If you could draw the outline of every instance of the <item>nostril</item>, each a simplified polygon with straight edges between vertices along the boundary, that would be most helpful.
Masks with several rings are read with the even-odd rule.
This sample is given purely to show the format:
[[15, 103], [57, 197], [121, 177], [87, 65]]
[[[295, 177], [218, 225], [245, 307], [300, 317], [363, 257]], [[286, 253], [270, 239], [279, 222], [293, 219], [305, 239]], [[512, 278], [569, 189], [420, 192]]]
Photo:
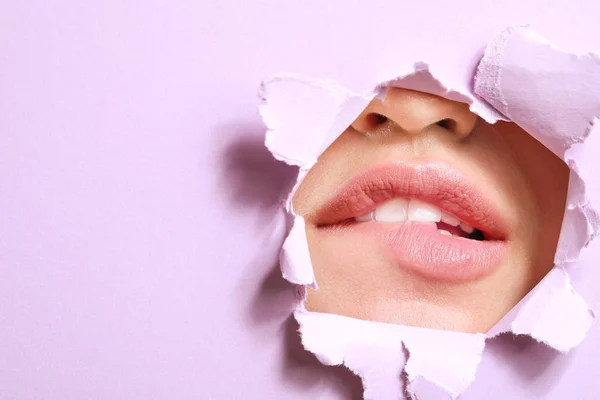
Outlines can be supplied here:
[[374, 128], [387, 122], [388, 118], [385, 116], [381, 114], [377, 113], [369, 113], [366, 117], [367, 123], [369, 127]]
[[477, 116], [469, 111], [467, 107], [461, 105], [460, 109], [456, 109], [452, 111], [452, 118], [445, 118], [437, 121], [435, 124], [456, 135], [458, 138], [463, 139], [469, 136], [475, 128], [477, 120]]
[[452, 132], [455, 132], [457, 125], [456, 121], [452, 119], [446, 118], [448, 119], [443, 119], [435, 123], [437, 125]]
[[384, 126], [389, 119], [385, 115], [369, 110], [365, 110], [350, 126], [357, 131], [364, 134], [369, 133], [375, 132], [379, 127]]

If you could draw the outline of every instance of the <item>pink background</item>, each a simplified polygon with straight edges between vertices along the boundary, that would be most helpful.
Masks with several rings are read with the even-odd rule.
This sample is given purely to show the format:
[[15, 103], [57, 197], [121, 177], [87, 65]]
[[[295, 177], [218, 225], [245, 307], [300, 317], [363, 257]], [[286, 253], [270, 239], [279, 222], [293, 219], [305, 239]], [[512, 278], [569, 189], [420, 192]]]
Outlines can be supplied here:
[[[0, 13], [0, 399], [358, 399], [363, 394], [358, 379], [344, 369], [325, 367], [302, 349], [289, 316], [293, 298], [290, 288], [280, 277], [276, 262], [285, 227], [278, 207], [293, 178], [293, 170], [273, 160], [262, 146], [264, 129], [257, 113], [259, 80], [280, 70], [333, 78], [358, 91], [373, 86], [375, 77], [426, 60], [440, 77], [469, 80], [486, 43], [496, 31], [508, 25], [529, 23], [559, 46], [575, 51], [600, 50], [600, 33], [597, 28], [600, 3], [591, 1], [432, 2], [382, 1], [252, 1], [20, 1], [2, 2]], [[490, 342], [476, 380], [463, 398], [599, 398], [600, 330], [595, 325], [583, 344], [566, 357], [524, 338], [505, 337]]]

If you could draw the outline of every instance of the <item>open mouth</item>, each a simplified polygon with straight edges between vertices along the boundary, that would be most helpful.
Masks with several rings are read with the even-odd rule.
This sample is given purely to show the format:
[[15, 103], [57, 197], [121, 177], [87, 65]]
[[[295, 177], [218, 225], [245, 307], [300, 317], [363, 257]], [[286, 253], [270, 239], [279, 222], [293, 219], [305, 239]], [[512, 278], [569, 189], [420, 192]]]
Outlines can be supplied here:
[[401, 223], [409, 222], [424, 223], [431, 222], [436, 224], [437, 229], [437, 233], [444, 235], [464, 238], [481, 241], [486, 239], [484, 233], [479, 229], [475, 228], [467, 223], [462, 221], [457, 217], [442, 210], [435, 206], [416, 199], [411, 199], [395, 198], [384, 203], [372, 211], [360, 216], [345, 220], [344, 223], [348, 224], [360, 222]]
[[352, 179], [310, 218], [323, 234], [335, 235], [342, 240], [350, 240], [360, 243], [373, 238], [384, 245], [383, 251], [393, 263], [426, 277], [438, 280], [461, 281], [476, 279], [487, 274], [500, 264], [507, 242], [507, 226], [502, 214], [490, 198], [476, 185], [459, 172], [441, 163], [417, 165], [397, 164], [379, 165]]

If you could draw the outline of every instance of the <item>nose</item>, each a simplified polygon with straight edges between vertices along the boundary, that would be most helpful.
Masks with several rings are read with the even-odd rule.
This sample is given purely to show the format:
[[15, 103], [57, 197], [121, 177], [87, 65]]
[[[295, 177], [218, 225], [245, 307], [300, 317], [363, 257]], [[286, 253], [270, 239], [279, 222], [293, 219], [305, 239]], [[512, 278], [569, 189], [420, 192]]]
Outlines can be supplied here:
[[432, 125], [438, 125], [453, 133], [457, 138], [462, 139], [468, 136], [474, 128], [477, 118], [475, 114], [471, 113], [467, 104], [453, 101], [437, 96], [411, 90], [396, 88], [390, 88], [383, 100], [374, 99], [351, 125], [356, 130], [363, 133], [373, 132], [382, 125], [392, 122], [403, 131], [410, 134], [418, 134], [423, 132]]

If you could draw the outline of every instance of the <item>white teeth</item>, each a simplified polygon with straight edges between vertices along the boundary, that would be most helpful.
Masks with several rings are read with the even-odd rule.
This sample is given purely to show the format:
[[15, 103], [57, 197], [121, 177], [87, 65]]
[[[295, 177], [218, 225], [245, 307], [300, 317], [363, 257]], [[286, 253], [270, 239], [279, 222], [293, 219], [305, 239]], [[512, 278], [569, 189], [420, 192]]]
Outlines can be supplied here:
[[459, 226], [460, 222], [460, 220], [454, 216], [453, 215], [442, 212], [441, 217], [441, 221], [449, 225], [454, 226]]
[[473, 232], [474, 228], [471, 226], [461, 221], [453, 215], [442, 212], [442, 214], [441, 221], [447, 224], [454, 226], [460, 226], [460, 229], [466, 233], [469, 234]]
[[475, 229], [471, 226], [465, 223], [461, 222], [460, 224], [460, 228], [466, 233], [469, 234], [473, 232], [474, 230]]
[[[439, 208], [419, 200], [411, 199], [395, 198], [384, 203], [375, 210], [360, 216], [353, 218], [357, 222], [366, 222], [371, 221], [400, 223], [408, 221], [419, 222], [443, 222], [451, 226], [459, 227], [468, 234], [474, 231], [473, 227], [461, 221], [456, 217], [443, 211]], [[441, 229], [437, 233], [452, 236], [451, 232]]]
[[358, 217], [353, 218], [358, 222], [367, 222], [372, 220], [373, 218], [373, 212], [370, 212], [366, 214]]
[[416, 222], [440, 222], [441, 220], [442, 213], [440, 209], [436, 207], [418, 200], [410, 200], [408, 208], [408, 220]]
[[397, 198], [387, 202], [382, 205], [375, 210], [374, 216], [376, 221], [385, 222], [405, 222], [407, 219], [408, 210], [409, 206], [409, 200]]

